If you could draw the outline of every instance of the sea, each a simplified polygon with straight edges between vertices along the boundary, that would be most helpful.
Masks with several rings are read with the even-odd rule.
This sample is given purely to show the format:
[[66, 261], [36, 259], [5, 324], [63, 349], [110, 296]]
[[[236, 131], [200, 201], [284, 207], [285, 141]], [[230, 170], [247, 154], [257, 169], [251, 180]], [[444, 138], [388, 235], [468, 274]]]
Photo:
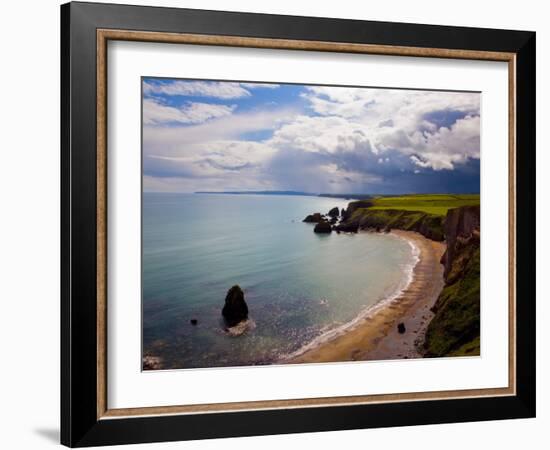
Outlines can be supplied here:
[[[352, 328], [374, 309], [398, 295], [410, 281], [418, 257], [416, 249], [406, 240], [391, 234], [362, 232], [357, 234], [315, 234], [312, 224], [302, 222], [306, 215], [316, 212], [327, 213], [332, 207], [346, 208], [349, 200], [325, 197], [292, 195], [143, 193], [142, 217], [142, 354], [160, 358], [163, 370], [279, 364]], [[236, 330], [227, 329], [221, 315], [227, 290], [237, 284], [243, 289], [250, 319]]]

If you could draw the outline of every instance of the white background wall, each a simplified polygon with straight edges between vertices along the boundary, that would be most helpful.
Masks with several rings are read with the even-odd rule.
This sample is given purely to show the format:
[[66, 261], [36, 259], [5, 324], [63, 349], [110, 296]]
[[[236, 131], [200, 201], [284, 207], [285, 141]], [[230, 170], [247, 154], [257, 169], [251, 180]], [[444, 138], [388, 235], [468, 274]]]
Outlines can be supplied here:
[[[0, 75], [0, 203], [2, 210], [0, 218], [0, 362], [0, 447], [8, 449], [39, 449], [56, 445], [58, 441], [59, 403], [59, 36], [59, 0], [28, 0], [4, 2], [0, 22], [2, 67]], [[264, 1], [244, 0], [142, 1], [134, 0], [130, 3], [212, 9], [454, 25], [533, 30], [537, 32], [537, 149], [538, 218], [537, 273], [539, 281], [544, 281], [550, 269], [545, 253], [550, 250], [548, 233], [544, 233], [549, 217], [545, 195], [549, 193], [549, 177], [544, 171], [550, 162], [549, 139], [544, 126], [550, 119], [546, 105], [549, 99], [549, 71], [550, 40], [549, 15], [544, 2], [534, 0], [489, 2], [466, 0], [451, 3], [438, 0], [389, 0], [381, 2], [361, 2], [350, 0], [299, 2], [295, 0]], [[146, 445], [135, 448], [156, 448], [215, 449], [222, 445], [227, 449], [319, 448], [350, 447], [433, 449], [497, 448], [501, 450], [523, 448], [547, 448], [550, 422], [550, 390], [547, 383], [550, 366], [547, 347], [550, 343], [548, 295], [539, 282], [537, 299], [538, 415], [537, 419], [294, 435]]]

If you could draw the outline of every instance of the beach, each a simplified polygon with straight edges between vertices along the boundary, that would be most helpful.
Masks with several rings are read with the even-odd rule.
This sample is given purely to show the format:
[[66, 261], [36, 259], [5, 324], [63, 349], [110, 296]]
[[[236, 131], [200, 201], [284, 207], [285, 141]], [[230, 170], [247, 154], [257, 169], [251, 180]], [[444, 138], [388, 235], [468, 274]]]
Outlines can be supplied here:
[[[411, 281], [401, 292], [392, 299], [375, 306], [356, 326], [284, 362], [289, 363], [313, 363], [347, 361], [381, 360], [423, 357], [416, 346], [423, 341], [424, 334], [433, 314], [430, 309], [434, 304], [444, 286], [443, 267], [440, 261], [445, 249], [445, 243], [433, 241], [416, 232], [393, 230], [390, 234], [406, 240], [416, 248], [418, 261], [413, 269]], [[402, 322], [405, 326], [405, 333], [399, 333], [397, 326]]]

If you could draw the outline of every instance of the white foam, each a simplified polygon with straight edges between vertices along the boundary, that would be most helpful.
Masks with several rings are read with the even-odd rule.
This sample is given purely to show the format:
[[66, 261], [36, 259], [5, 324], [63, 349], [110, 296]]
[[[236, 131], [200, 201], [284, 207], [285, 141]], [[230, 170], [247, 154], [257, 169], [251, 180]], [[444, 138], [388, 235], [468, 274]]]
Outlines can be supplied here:
[[240, 336], [247, 332], [247, 331], [252, 330], [256, 328], [256, 323], [250, 318], [240, 322], [236, 325], [232, 327], [225, 329], [225, 331], [228, 335], [233, 336]]

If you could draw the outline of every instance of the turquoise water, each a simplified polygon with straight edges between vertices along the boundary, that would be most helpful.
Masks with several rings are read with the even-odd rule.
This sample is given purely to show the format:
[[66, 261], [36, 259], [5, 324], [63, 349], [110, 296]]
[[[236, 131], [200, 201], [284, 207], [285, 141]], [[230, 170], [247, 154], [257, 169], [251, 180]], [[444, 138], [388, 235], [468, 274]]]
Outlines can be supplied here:
[[[313, 233], [313, 225], [300, 222], [306, 215], [315, 212], [325, 213], [334, 206], [347, 206], [347, 200], [302, 196], [234, 195], [220, 194], [163, 194], [145, 193], [143, 197], [143, 354], [161, 357], [164, 369], [252, 365], [277, 363], [308, 345], [319, 341], [333, 330], [344, 327], [369, 307], [393, 294], [403, 286], [414, 260], [413, 252], [408, 242], [391, 235], [370, 233], [321, 235]], [[224, 328], [221, 313], [227, 291], [235, 283], [243, 288], [249, 309], [250, 322], [245, 333], [238, 336], [230, 335]], [[189, 319], [198, 319], [198, 325], [192, 326]]]

